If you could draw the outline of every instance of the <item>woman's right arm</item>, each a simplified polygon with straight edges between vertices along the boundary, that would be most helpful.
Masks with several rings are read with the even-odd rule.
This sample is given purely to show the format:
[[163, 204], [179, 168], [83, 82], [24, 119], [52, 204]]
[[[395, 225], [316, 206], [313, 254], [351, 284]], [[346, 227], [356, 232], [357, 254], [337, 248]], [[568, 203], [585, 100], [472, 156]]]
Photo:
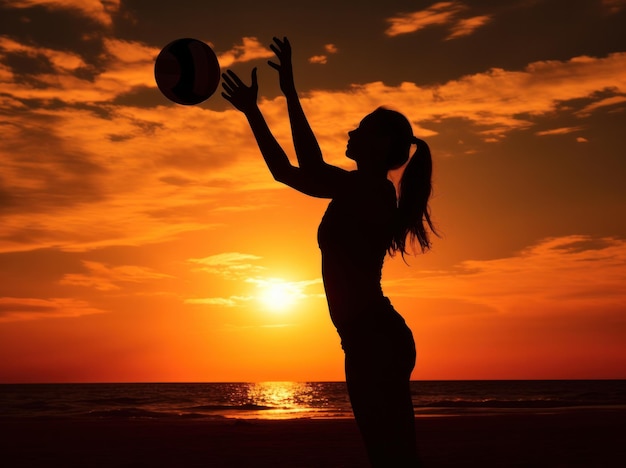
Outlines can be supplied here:
[[333, 190], [308, 172], [292, 165], [284, 151], [271, 132], [257, 104], [258, 85], [255, 67], [252, 72], [251, 77], [252, 82], [250, 86], [245, 85], [235, 73], [229, 70], [222, 75], [223, 81], [222, 86], [224, 90], [221, 95], [246, 116], [263, 157], [274, 179], [308, 195], [324, 198], [332, 198], [334, 194]]
[[276, 55], [278, 63], [268, 61], [270, 66], [278, 71], [280, 86], [286, 99], [295, 150], [300, 168], [307, 171], [320, 182], [335, 190], [343, 185], [347, 171], [338, 167], [328, 164], [324, 161], [320, 147], [303, 110], [295, 85], [293, 71], [291, 46], [289, 40], [285, 37], [281, 39], [274, 37], [270, 48]]

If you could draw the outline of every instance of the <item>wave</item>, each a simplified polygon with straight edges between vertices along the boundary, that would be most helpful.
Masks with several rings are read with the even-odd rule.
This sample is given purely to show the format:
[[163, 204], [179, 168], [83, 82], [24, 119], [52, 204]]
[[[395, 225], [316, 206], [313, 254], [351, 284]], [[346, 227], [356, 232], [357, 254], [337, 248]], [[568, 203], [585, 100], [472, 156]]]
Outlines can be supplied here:
[[418, 403], [414, 404], [414, 408], [521, 408], [537, 409], [546, 408], [558, 408], [600, 406], [597, 401], [588, 401], [555, 399], [519, 400], [497, 400], [483, 400], [479, 401], [471, 400], [443, 400], [424, 403]]
[[98, 410], [90, 411], [83, 414], [83, 416], [92, 418], [115, 419], [196, 419], [207, 418], [207, 414], [180, 412], [168, 412], [147, 410], [139, 408], [116, 408], [118, 409]]
[[267, 410], [288, 409], [278, 407], [262, 405], [247, 403], [248, 404], [234, 405], [205, 405], [193, 406], [188, 409], [194, 410], [203, 411], [260, 411]]
[[242, 412], [255, 412], [271, 410], [282, 410], [287, 409], [262, 405], [252, 404], [244, 404], [240, 405], [200, 405], [183, 408], [171, 408], [165, 411], [135, 407], [114, 408], [98, 410], [91, 410], [82, 414], [86, 417], [106, 418], [157, 419], [164, 419], [162, 418], [176, 419], [223, 418], [225, 413], [241, 411]]
[[146, 398], [134, 397], [110, 397], [106, 398], [99, 398], [87, 399], [79, 400], [78, 403], [86, 404], [91, 405], [105, 406], [120, 405], [135, 405], [144, 404], [147, 400]]

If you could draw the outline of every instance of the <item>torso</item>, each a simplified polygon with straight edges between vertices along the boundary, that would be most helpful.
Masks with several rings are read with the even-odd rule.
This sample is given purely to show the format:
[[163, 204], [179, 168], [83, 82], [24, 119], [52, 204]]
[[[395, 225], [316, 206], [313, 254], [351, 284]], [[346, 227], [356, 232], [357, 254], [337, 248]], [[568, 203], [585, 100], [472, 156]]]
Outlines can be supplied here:
[[345, 188], [331, 201], [320, 224], [318, 232], [318, 242], [322, 255], [322, 272], [331, 318], [338, 329], [349, 327], [350, 323], [358, 319], [358, 315], [380, 301], [385, 299], [380, 285], [384, 257], [391, 243], [396, 209], [396, 199], [394, 185], [389, 180], [369, 179], [356, 171], [348, 174]]

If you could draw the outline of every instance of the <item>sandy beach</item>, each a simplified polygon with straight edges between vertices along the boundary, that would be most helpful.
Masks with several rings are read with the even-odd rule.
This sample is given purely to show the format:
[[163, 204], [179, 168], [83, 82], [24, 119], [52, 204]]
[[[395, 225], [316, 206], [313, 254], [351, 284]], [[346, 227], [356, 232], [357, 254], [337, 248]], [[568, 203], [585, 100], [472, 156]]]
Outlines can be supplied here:
[[[2, 466], [7, 468], [66, 467], [124, 467], [128, 468], [181, 467], [368, 467], [355, 422], [351, 419], [295, 420], [202, 420], [36, 419], [1, 419], [0, 457]], [[418, 442], [425, 467], [551, 467], [621, 467], [626, 459], [626, 410], [581, 410], [551, 414], [511, 414], [417, 418]]]

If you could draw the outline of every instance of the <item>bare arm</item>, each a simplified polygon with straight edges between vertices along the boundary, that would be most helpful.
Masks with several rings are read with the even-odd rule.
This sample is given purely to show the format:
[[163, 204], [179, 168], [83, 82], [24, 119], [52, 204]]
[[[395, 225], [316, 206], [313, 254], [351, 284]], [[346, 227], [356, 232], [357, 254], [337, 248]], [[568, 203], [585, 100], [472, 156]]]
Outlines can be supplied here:
[[286, 98], [294, 146], [299, 166], [319, 179], [324, 180], [326, 184], [331, 185], [341, 184], [341, 180], [345, 177], [346, 170], [327, 164], [324, 160], [320, 147], [303, 110], [297, 93], [293, 74], [291, 45], [286, 37], [281, 40], [274, 37], [274, 43], [269, 46], [277, 56], [279, 63], [269, 61], [268, 64], [279, 72], [280, 87]]
[[281, 89], [286, 97], [294, 145], [299, 164], [301, 168], [313, 167], [324, 164], [321, 150], [302, 108], [295, 86], [291, 55], [291, 45], [286, 37], [281, 40], [275, 37], [273, 37], [274, 43], [269, 46], [279, 59], [278, 64], [269, 60], [268, 64], [279, 72], [279, 78]]
[[304, 170], [292, 165], [284, 151], [271, 132], [257, 104], [258, 85], [255, 67], [252, 72], [251, 77], [252, 82], [250, 86], [245, 85], [239, 77], [230, 70], [222, 75], [223, 81], [222, 86], [224, 90], [221, 95], [245, 115], [248, 121], [264, 159], [274, 179], [306, 194], [324, 198], [331, 198], [335, 192], [329, 186]]

